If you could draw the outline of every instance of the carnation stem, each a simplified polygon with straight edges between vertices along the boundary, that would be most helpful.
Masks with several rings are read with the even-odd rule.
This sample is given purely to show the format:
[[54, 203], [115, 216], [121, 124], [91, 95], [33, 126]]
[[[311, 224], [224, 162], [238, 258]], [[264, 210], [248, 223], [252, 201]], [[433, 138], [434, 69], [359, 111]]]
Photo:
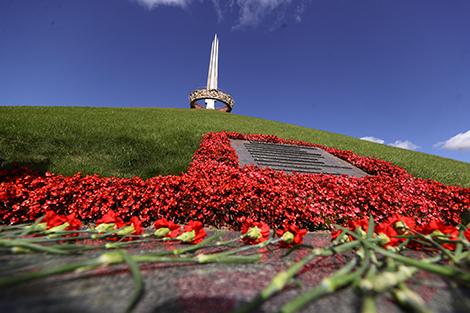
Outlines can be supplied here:
[[426, 313], [432, 313], [432, 311], [427, 308], [424, 301], [418, 294], [407, 288], [405, 284], [400, 284], [400, 286], [392, 291], [392, 295], [393, 295], [396, 302], [403, 308], [405, 312]]
[[0, 246], [12, 248], [21, 248], [33, 251], [45, 252], [53, 254], [69, 254], [70, 252], [55, 248], [35, 244], [22, 239], [0, 239]]
[[[376, 313], [376, 293], [371, 291], [373, 285], [370, 283], [370, 279], [373, 279], [376, 275], [378, 269], [373, 259], [372, 264], [369, 268], [365, 277], [357, 284], [362, 294], [361, 313]], [[375, 260], [375, 254], [373, 253], [371, 255]]]
[[[74, 271], [78, 269], [91, 269], [103, 265], [114, 265], [122, 263], [125, 261], [125, 257], [122, 251], [117, 252], [111, 252], [105, 253], [94, 259], [82, 262], [69, 264], [51, 269], [47, 269], [35, 272], [30, 272], [8, 277], [0, 277], [0, 287], [4, 287], [42, 278], [53, 276]], [[250, 263], [258, 261], [260, 259], [260, 255], [252, 255], [248, 256], [238, 255], [227, 255], [220, 253], [222, 254], [205, 255], [206, 259], [201, 260], [201, 256], [189, 257], [174, 257], [150, 255], [126, 255], [135, 263], [182, 263], [180, 262], [189, 263]], [[134, 279], [136, 274], [133, 271]]]
[[451, 277], [455, 278], [455, 279], [469, 283], [470, 281], [470, 273], [462, 271], [456, 268], [449, 266], [436, 264], [432, 263], [428, 260], [423, 260], [425, 259], [418, 260], [394, 253], [386, 250], [375, 245], [371, 244], [366, 241], [363, 241], [365, 245], [379, 253], [385, 256], [389, 257], [398, 261], [406, 265], [414, 266], [423, 270], [434, 273], [440, 275]]
[[300, 272], [304, 266], [318, 256], [329, 256], [335, 253], [345, 252], [351, 250], [360, 245], [360, 242], [356, 241], [352, 242], [349, 242], [335, 247], [325, 248], [324, 249], [318, 248], [313, 249], [311, 253], [299, 261], [295, 263], [285, 271], [281, 271], [274, 276], [271, 281], [253, 300], [237, 309], [233, 313], [245, 313], [253, 311], [261, 306], [261, 305], [275, 294], [285, 288], [286, 285], [291, 282], [292, 278]]
[[40, 243], [54, 242], [61, 241], [78, 241], [82, 240], [93, 239], [89, 236], [77, 236], [75, 237], [47, 237], [31, 238], [27, 240], [30, 240], [31, 242]]
[[104, 247], [108, 249], [112, 249], [121, 248], [127, 247], [134, 244], [139, 244], [147, 242], [151, 241], [150, 240], [144, 239], [140, 240], [136, 240], [124, 242], [110, 242], [105, 244]]
[[179, 249], [175, 249], [171, 251], [169, 251], [169, 254], [179, 255], [190, 252], [193, 252], [205, 247], [209, 246], [209, 244], [217, 240], [221, 237], [221, 233], [217, 233], [199, 243], [195, 245], [188, 247]]
[[22, 224], [6, 225], [0, 225], [0, 232], [6, 231], [8, 230], [22, 228], [26, 226], [30, 225], [30, 223], [26, 223]]
[[272, 279], [268, 286], [265, 287], [253, 300], [233, 312], [235, 313], [247, 313], [253, 311], [259, 307], [274, 294], [282, 290], [291, 280], [296, 274], [300, 272], [303, 267], [309, 262], [319, 255], [316, 253], [311, 253], [305, 257], [301, 260], [292, 265], [288, 270], [277, 273]]
[[373, 292], [378, 293], [382, 293], [388, 291], [393, 288], [411, 278], [418, 270], [416, 267], [411, 267], [401, 265], [393, 272], [389, 271], [385, 271], [377, 274], [367, 279], [367, 281], [371, 288]]
[[368, 293], [364, 294], [362, 298], [361, 309], [361, 313], [374, 313], [377, 311], [376, 306], [376, 296], [373, 294]]
[[349, 272], [356, 266], [356, 259], [354, 259], [345, 266], [335, 273], [328, 277], [323, 279], [319, 285], [298, 296], [286, 304], [281, 309], [281, 313], [295, 313], [311, 302], [327, 294], [334, 292], [343, 287], [348, 285], [361, 276], [367, 268], [369, 264], [369, 260], [365, 260], [359, 269], [351, 273]]
[[446, 249], [443, 247], [430, 236], [425, 236], [421, 234], [416, 232], [415, 235], [416, 235], [420, 238], [427, 241], [433, 245], [434, 247], [440, 251], [450, 259], [454, 262], [456, 262], [456, 260], [453, 254], [447, 249]]
[[44, 218], [46, 216], [42, 216], [38, 218], [30, 225], [32, 226], [27, 226], [22, 228], [22, 233], [21, 231], [20, 236], [24, 236], [29, 234], [37, 232], [36, 228], [35, 226], [39, 225]]
[[6, 277], [0, 277], [0, 287], [4, 287], [18, 284], [29, 281], [48, 277], [70, 272], [74, 271], [81, 268], [92, 268], [101, 265], [101, 262], [97, 259], [87, 261], [69, 264], [64, 265], [56, 268], [41, 270], [42, 271], [22, 273], [18, 275]]
[[227, 255], [223, 253], [217, 254], [210, 254], [208, 255], [204, 254], [200, 254], [194, 258], [199, 264], [216, 263], [236, 264], [251, 263], [259, 261], [261, 259], [261, 255], [258, 254], [254, 255]]
[[141, 272], [138, 265], [132, 256], [128, 254], [124, 249], [119, 252], [122, 254], [123, 259], [127, 264], [132, 275], [134, 282], [135, 288], [130, 302], [126, 310], [127, 313], [131, 312], [136, 306], [142, 297], [144, 293], [144, 283]]
[[96, 250], [102, 247], [98, 246], [86, 245], [79, 244], [81, 245], [75, 244], [55, 244], [57, 245], [52, 245], [49, 247], [56, 248], [54, 247], [68, 251], [74, 252], [92, 250]]

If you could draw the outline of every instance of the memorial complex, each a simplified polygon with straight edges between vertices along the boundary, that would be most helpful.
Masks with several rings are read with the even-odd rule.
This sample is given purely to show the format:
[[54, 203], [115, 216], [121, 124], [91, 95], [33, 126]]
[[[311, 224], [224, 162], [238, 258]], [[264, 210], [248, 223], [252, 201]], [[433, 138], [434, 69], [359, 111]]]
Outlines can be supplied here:
[[[218, 89], [218, 63], [219, 41], [216, 34], [212, 43], [208, 73], [207, 84], [206, 88], [198, 89], [191, 92], [189, 97], [190, 107], [196, 109], [202, 109], [217, 110], [223, 112], [231, 112], [234, 105], [234, 101], [231, 95]], [[205, 100], [205, 106], [198, 103], [197, 100]], [[217, 102], [221, 103], [218, 107]]]

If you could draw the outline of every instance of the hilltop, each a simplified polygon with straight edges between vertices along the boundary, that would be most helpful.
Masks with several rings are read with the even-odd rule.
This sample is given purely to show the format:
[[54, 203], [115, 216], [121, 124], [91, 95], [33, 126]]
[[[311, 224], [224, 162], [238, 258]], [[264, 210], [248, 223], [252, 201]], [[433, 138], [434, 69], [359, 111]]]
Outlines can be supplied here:
[[186, 170], [203, 134], [218, 131], [234, 131], [242, 133], [255, 133], [275, 135], [279, 137], [321, 144], [339, 149], [350, 150], [359, 155], [373, 157], [388, 161], [405, 169], [416, 177], [433, 179], [446, 184], [470, 187], [470, 164], [423, 153], [372, 143], [347, 136], [263, 119], [203, 110], [147, 108], [96, 108], [74, 107], [0, 107], [0, 155], [6, 164], [17, 162], [42, 170], [48, 170], [59, 174], [70, 175], [79, 172], [86, 174], [97, 173], [104, 176], [130, 177], [135, 176], [146, 178], [158, 175], [179, 174]]

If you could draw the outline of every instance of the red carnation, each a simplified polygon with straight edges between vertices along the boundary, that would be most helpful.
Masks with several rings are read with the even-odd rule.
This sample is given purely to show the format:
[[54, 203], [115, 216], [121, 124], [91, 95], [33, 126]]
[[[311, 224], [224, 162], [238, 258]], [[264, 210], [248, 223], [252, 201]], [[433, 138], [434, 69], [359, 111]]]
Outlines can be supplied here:
[[203, 241], [203, 240], [206, 236], [206, 233], [203, 227], [203, 224], [199, 221], [191, 221], [186, 225], [184, 226], [184, 230], [182, 234], [177, 237], [176, 239], [180, 240], [185, 243], [197, 244]]
[[78, 230], [82, 226], [82, 222], [78, 219], [77, 219], [75, 214], [73, 213], [68, 215], [67, 214], [66, 219], [69, 224], [69, 227], [67, 227], [67, 230]]
[[164, 218], [161, 218], [154, 222], [155, 234], [156, 236], [160, 238], [164, 237], [171, 238], [176, 238], [179, 234], [180, 230], [180, 226]]
[[396, 226], [396, 221], [391, 221], [393, 222], [386, 223], [384, 222], [377, 225], [375, 229], [375, 233], [378, 234], [378, 238], [380, 241], [379, 243], [383, 246], [387, 247], [392, 246], [392, 247], [397, 246], [402, 242], [404, 241], [404, 238], [397, 238], [395, 237], [399, 234], [394, 226], [395, 224]]
[[68, 225], [65, 229], [64, 227], [63, 230], [75, 230], [79, 229], [82, 225], [81, 221], [76, 218], [75, 214], [70, 214], [66, 216], [59, 215], [57, 214], [53, 211], [47, 211], [43, 220], [43, 222], [47, 224], [47, 228], [49, 229], [60, 226], [66, 223], [68, 223]]
[[257, 244], [265, 241], [269, 239], [270, 233], [270, 228], [266, 223], [262, 222], [254, 222], [250, 217], [243, 222], [241, 229], [242, 236], [242, 240], [246, 243], [251, 244]]
[[342, 243], [342, 242], [351, 240], [350, 236], [347, 235], [342, 232], [344, 231], [340, 229], [336, 229], [336, 230], [331, 231], [331, 236], [332, 240], [336, 240], [342, 233], [343, 235], [337, 240]]
[[56, 227], [57, 226], [61, 225], [67, 221], [65, 216], [61, 216], [57, 214], [53, 211], [47, 211], [42, 221], [46, 223], [48, 228]]
[[369, 218], [360, 218], [362, 219], [358, 219], [350, 221], [349, 220], [348, 226], [350, 230], [354, 231], [358, 230], [358, 229], [362, 231], [367, 232], [368, 228], [369, 220]]
[[[363, 236], [365, 236], [368, 229], [369, 218], [362, 218], [360, 219], [350, 220], [348, 223], [347, 228], [351, 231], [356, 233], [360, 233]], [[354, 240], [354, 237], [350, 235], [343, 232], [343, 230], [338, 229], [331, 232], [331, 234], [332, 240], [336, 240], [340, 243]], [[341, 235], [340, 239], [338, 237]]]
[[284, 247], [290, 247], [294, 245], [298, 245], [303, 243], [303, 238], [307, 232], [307, 230], [305, 229], [300, 229], [296, 225], [292, 224], [288, 225], [284, 224], [283, 228], [277, 230], [276, 233], [281, 239], [280, 244]]
[[99, 219], [96, 221], [96, 225], [103, 224], [109, 224], [114, 223], [116, 226], [116, 228], [120, 228], [125, 225], [124, 224], [123, 220], [113, 211], [111, 210], [106, 213]]
[[[106, 213], [99, 219], [96, 222], [96, 230], [101, 233], [111, 232], [115, 230], [115, 229], [119, 229], [124, 228], [125, 224], [123, 221], [114, 211], [111, 210]], [[118, 234], [126, 234], [131, 230], [127, 229], [125, 230], [123, 229], [118, 232]]]
[[458, 229], [454, 226], [446, 225], [443, 221], [435, 219], [433, 220], [432, 220], [428, 223], [420, 227], [419, 231], [423, 234], [428, 235], [428, 234], [435, 235], [443, 235], [458, 236]]
[[415, 230], [416, 228], [416, 223], [414, 218], [399, 215], [395, 214], [390, 220], [390, 224], [394, 227], [398, 234], [404, 234], [408, 233], [409, 230]]
[[[420, 227], [418, 231], [423, 234], [433, 236], [445, 236], [449, 238], [447, 239], [454, 240], [458, 240], [459, 232], [457, 228], [458, 227], [447, 225], [441, 220], [433, 219], [429, 223], [424, 225]], [[445, 243], [441, 245], [448, 250], [455, 250], [455, 244], [449, 243]]]
[[[120, 236], [135, 235], [140, 235], [142, 234], [144, 230], [142, 226], [142, 224], [139, 218], [135, 216], [134, 216], [132, 217], [131, 218], [130, 223], [121, 225], [116, 233], [116, 234]], [[115, 223], [103, 223], [99, 225], [98, 226], [97, 228], [101, 233], [102, 229], [99, 229], [103, 227], [105, 232], [107, 231], [111, 231], [117, 227]]]
[[132, 226], [134, 227], [134, 231], [133, 234], [136, 235], [140, 235], [142, 234], [144, 230], [142, 226], [142, 224], [139, 218], [135, 216], [133, 216], [130, 221], [131, 221]]

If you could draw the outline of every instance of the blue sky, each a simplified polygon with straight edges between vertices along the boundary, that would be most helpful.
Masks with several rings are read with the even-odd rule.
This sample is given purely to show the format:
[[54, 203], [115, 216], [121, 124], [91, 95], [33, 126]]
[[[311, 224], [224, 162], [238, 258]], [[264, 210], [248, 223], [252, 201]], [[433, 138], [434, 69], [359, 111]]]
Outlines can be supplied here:
[[372, 137], [385, 143], [470, 162], [470, 1], [402, 0], [234, 0], [0, 0], [0, 105], [56, 105], [187, 108], [187, 96], [191, 90], [205, 85], [211, 41], [216, 31], [220, 39], [219, 58], [219, 88], [232, 93], [236, 102], [234, 113], [281, 121], [358, 137]]

